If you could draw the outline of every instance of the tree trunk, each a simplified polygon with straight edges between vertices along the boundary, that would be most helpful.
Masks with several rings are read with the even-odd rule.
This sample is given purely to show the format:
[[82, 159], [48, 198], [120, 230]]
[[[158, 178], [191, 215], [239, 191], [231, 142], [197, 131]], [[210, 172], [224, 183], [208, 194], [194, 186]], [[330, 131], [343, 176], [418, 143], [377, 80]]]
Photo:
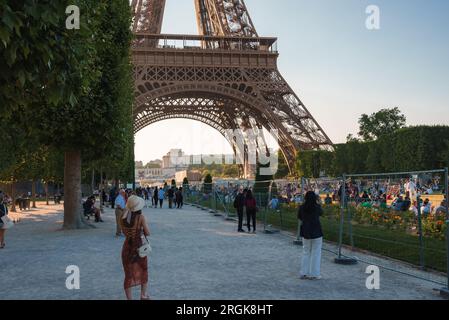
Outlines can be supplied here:
[[36, 182], [34, 179], [32, 182], [32, 208], [37, 208], [36, 205]]
[[93, 195], [95, 192], [95, 169], [92, 169], [91, 184], [91, 192], [92, 190], [91, 194]]
[[16, 212], [16, 204], [15, 189], [15, 185], [14, 181], [12, 181], [11, 188], [11, 200], [12, 198], [11, 212]]
[[81, 204], [82, 200], [81, 193], [81, 151], [69, 151], [65, 153], [64, 183], [64, 223], [63, 225], [64, 229], [79, 229], [83, 227], [83, 223], [81, 217], [81, 211], [82, 209]]
[[46, 200], [46, 204], [48, 207], [49, 203], [49, 199], [48, 190], [49, 188], [48, 183], [46, 180], [45, 185]]

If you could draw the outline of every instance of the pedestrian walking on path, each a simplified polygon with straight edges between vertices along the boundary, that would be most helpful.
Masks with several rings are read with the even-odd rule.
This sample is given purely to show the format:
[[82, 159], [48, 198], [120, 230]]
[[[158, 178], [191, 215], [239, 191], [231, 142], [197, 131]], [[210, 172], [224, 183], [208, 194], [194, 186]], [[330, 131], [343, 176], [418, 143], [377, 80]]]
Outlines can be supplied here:
[[8, 213], [8, 209], [6, 204], [4, 201], [4, 197], [3, 193], [0, 192], [0, 249], [6, 248], [5, 247], [5, 235], [7, 226], [6, 226], [4, 222], [5, 216], [7, 219]]
[[169, 205], [169, 209], [172, 209], [173, 207], [173, 202], [175, 195], [175, 189], [176, 188], [172, 187], [168, 190], [167, 194], [168, 196]]
[[115, 206], [115, 200], [117, 196], [117, 189], [118, 188], [114, 187], [110, 190], [109, 196], [109, 200], [111, 205], [111, 207], [113, 210]]
[[183, 189], [181, 186], [176, 192], [176, 197], [177, 209], [182, 209], [183, 207]]
[[243, 227], [243, 214], [245, 203], [245, 197], [243, 187], [240, 187], [237, 195], [234, 201], [234, 208], [236, 209], [238, 217], [238, 232], [244, 232]]
[[159, 207], [158, 206], [158, 202], [159, 192], [158, 187], [155, 187], [153, 195], [154, 205], [155, 208]]
[[159, 204], [161, 209], [163, 207], [163, 203], [165, 196], [165, 192], [163, 188], [160, 188], [158, 194]]
[[116, 236], [118, 237], [122, 235], [121, 224], [121, 219], [123, 215], [126, 208], [126, 201], [125, 194], [126, 194], [125, 190], [121, 189], [119, 192], [119, 194], [115, 200], [115, 204], [116, 208], [115, 210], [116, 222]]
[[300, 235], [303, 239], [303, 258], [302, 256], [300, 275], [301, 279], [307, 279], [316, 280], [321, 278], [320, 272], [321, 262], [321, 255], [323, 239], [323, 234], [320, 219], [321, 214], [324, 212], [318, 202], [317, 195], [312, 191], [306, 192], [305, 203], [298, 209], [298, 218], [302, 223], [300, 229]]
[[149, 296], [147, 295], [148, 279], [148, 259], [146, 256], [142, 258], [139, 254], [138, 250], [143, 244], [143, 236], [147, 237], [151, 235], [145, 218], [142, 214], [142, 210], [145, 205], [144, 199], [136, 196], [131, 196], [128, 200], [125, 213], [124, 214], [121, 221], [122, 225], [122, 229], [126, 237], [122, 250], [122, 261], [125, 275], [124, 284], [125, 293], [128, 300], [132, 300], [132, 287], [141, 286], [141, 300], [150, 300]]
[[256, 233], [256, 219], [257, 205], [255, 197], [253, 195], [251, 190], [248, 190], [246, 194], [245, 205], [246, 209], [247, 223], [248, 232], [251, 232], [251, 221], [252, 223], [253, 229], [253, 233]]

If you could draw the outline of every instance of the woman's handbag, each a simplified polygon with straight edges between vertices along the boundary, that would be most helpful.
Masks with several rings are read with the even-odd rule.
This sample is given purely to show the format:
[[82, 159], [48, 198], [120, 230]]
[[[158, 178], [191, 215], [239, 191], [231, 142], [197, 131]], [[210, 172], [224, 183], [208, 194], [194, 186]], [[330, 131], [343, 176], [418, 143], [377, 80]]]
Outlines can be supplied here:
[[141, 258], [145, 258], [145, 257], [149, 256], [152, 250], [150, 243], [146, 236], [141, 238], [143, 239], [141, 240], [145, 239], [146, 241], [142, 246], [138, 248], [138, 253]]
[[13, 227], [14, 225], [13, 221], [6, 215], [4, 215], [1, 219], [3, 224], [2, 229], [9, 229]]

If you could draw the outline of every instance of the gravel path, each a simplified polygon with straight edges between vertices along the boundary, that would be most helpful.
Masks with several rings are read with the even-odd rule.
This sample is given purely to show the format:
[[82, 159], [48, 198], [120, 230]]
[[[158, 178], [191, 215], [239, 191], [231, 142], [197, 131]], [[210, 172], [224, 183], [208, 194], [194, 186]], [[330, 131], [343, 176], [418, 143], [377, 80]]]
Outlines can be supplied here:
[[[183, 210], [145, 209], [145, 214], [150, 222], [151, 238], [153, 250], [150, 261], [150, 292], [153, 299], [211, 300], [218, 299], [375, 299], [440, 299], [438, 293], [433, 290], [437, 285], [388, 271], [381, 271], [381, 289], [374, 291], [366, 289], [365, 263], [349, 267], [333, 264], [334, 254], [323, 252], [322, 273], [324, 279], [317, 281], [299, 280], [298, 275], [301, 248], [292, 244], [291, 239], [282, 234], [237, 234], [235, 223], [186, 205]], [[105, 223], [97, 225], [97, 229], [74, 231], [62, 231], [62, 207], [40, 205], [40, 209], [22, 214], [22, 221], [7, 233], [7, 248], [0, 251], [0, 299], [123, 299], [123, 274], [120, 256], [123, 238], [114, 238], [115, 218], [112, 210], [106, 209], [104, 216]], [[68, 290], [65, 285], [67, 275], [65, 271], [68, 265], [76, 265], [80, 268], [81, 290]]]

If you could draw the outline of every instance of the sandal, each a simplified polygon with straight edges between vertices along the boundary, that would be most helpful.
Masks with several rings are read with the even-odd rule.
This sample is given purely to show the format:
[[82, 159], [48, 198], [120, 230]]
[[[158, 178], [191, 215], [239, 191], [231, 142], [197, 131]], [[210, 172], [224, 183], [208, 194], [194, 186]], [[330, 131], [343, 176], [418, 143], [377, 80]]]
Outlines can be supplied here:
[[141, 297], [141, 300], [150, 300], [152, 299], [148, 296], [143, 296], [145, 297]]
[[6, 243], [2, 243], [0, 247], [0, 249], [4, 249], [6, 245]]

